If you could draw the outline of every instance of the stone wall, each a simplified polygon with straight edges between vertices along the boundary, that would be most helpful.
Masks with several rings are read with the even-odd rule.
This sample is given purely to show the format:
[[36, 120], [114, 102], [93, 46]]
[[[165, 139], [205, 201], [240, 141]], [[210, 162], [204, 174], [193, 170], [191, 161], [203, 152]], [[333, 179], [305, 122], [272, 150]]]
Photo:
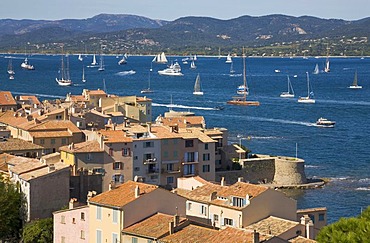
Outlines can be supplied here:
[[288, 157], [278, 156], [280, 157], [274, 157], [267, 155], [254, 155], [253, 158], [245, 159], [241, 160], [242, 166], [242, 170], [224, 171], [220, 171], [216, 172], [216, 181], [221, 181], [221, 177], [225, 177], [225, 179], [228, 184], [232, 184], [238, 181], [238, 178], [242, 177], [244, 182], [268, 184], [284, 185], [286, 186], [303, 184], [307, 182], [304, 170], [304, 160]]

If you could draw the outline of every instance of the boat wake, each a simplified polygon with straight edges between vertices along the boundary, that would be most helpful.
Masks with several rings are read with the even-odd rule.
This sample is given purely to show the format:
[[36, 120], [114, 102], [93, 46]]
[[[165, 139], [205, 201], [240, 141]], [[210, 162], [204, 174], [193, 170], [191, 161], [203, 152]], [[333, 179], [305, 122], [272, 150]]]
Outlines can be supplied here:
[[279, 119], [269, 118], [255, 117], [251, 117], [250, 116], [251, 120], [260, 121], [272, 122], [286, 124], [291, 124], [307, 126], [316, 126], [316, 123], [305, 122], [297, 121], [287, 120]]
[[164, 107], [173, 108], [191, 109], [198, 110], [220, 110], [216, 108], [205, 107], [189, 106], [184, 105], [170, 104], [164, 104], [152, 103], [152, 106]]
[[39, 97], [55, 98], [65, 98], [65, 96], [50, 95], [48, 94], [41, 94], [33, 93], [33, 94], [21, 92], [12, 92], [13, 94], [24, 95], [33, 95]]
[[130, 71], [123, 71], [116, 73], [116, 75], [123, 76], [136, 74], [136, 71], [132, 70], [128, 70]]

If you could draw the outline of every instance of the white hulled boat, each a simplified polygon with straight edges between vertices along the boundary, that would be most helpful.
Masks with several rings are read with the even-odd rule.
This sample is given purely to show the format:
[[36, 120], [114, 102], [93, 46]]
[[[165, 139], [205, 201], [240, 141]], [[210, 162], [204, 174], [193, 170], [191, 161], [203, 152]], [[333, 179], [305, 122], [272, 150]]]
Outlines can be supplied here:
[[287, 92], [282, 92], [280, 95], [280, 97], [285, 98], [294, 98], [295, 94], [294, 96], [294, 91], [290, 80], [289, 75], [287, 75], [288, 85], [288, 87]]
[[198, 74], [196, 78], [196, 81], [195, 81], [193, 94], [196, 95], [201, 95], [205, 94], [201, 91], [201, 84], [200, 75]]
[[358, 85], [357, 75], [357, 71], [356, 69], [354, 79], [352, 85], [347, 88], [354, 89], [362, 89], [362, 86]]
[[21, 63], [21, 67], [26, 70], [33, 70], [35, 69], [33, 65], [30, 65], [27, 58], [26, 57], [23, 63]]
[[311, 104], [315, 103], [315, 99], [313, 99], [313, 93], [314, 92], [310, 91], [310, 87], [309, 76], [308, 72], [306, 72], [307, 78], [307, 88], [308, 92], [306, 97], [299, 97], [298, 102], [301, 103], [307, 103]]
[[336, 122], [335, 121], [331, 121], [325, 118], [322, 117], [320, 118], [316, 121], [316, 126], [321, 127], [333, 128]]
[[67, 63], [65, 66], [64, 61], [64, 55], [62, 55], [61, 62], [61, 70], [59, 71], [60, 75], [60, 79], [56, 78], [56, 82], [61, 86], [71, 86], [72, 84], [72, 80], [70, 78], [69, 69], [69, 65], [68, 56], [67, 59]]

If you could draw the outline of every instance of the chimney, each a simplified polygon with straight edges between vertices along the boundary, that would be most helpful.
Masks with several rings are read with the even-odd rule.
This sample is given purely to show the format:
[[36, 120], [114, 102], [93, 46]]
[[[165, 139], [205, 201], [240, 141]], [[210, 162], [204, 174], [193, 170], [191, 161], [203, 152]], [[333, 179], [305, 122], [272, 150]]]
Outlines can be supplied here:
[[96, 191], [88, 191], [87, 198], [87, 202], [96, 195]]
[[104, 149], [104, 136], [102, 135], [100, 135], [99, 139], [100, 149]]
[[54, 164], [49, 164], [48, 169], [48, 171], [49, 173], [55, 171], [55, 168]]
[[138, 198], [140, 194], [140, 189], [138, 185], [135, 187], [135, 198]]
[[173, 223], [174, 221], [173, 227], [176, 228], [179, 224], [180, 219], [179, 215], [175, 214], [174, 217]]
[[238, 182], [243, 182], [243, 177], [238, 177]]
[[260, 242], [259, 238], [259, 234], [255, 229], [252, 235], [252, 242], [255, 243], [259, 243]]
[[72, 209], [76, 207], [78, 203], [76, 198], [71, 198], [69, 202], [69, 209]]
[[226, 184], [225, 179], [226, 178], [222, 177], [221, 182], [221, 186], [225, 186]]
[[169, 233], [171, 236], [174, 232], [174, 222], [172, 221], [170, 222], [169, 223]]
[[314, 225], [312, 221], [313, 220], [309, 220], [309, 222], [305, 225], [306, 227], [306, 238], [310, 239], [314, 239]]

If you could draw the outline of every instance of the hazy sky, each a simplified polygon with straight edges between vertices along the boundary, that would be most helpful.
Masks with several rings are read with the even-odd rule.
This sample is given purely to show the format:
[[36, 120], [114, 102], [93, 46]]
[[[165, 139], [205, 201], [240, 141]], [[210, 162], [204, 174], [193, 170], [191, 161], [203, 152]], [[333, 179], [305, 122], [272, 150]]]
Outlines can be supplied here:
[[220, 19], [229, 19], [238, 17], [244, 15], [259, 16], [271, 14], [284, 14], [294, 16], [308, 15], [323, 18], [333, 18], [349, 20], [356, 20], [370, 16], [370, 0], [258, 0], [155, 0], [34, 0], [30, 1], [22, 0], [1, 0], [0, 9], [0, 19], [10, 18], [15, 19], [45, 19], [49, 20], [66, 19], [78, 19], [89, 18], [101, 13], [120, 14], [132, 14], [146, 17], [154, 19], [171, 20], [186, 16], [201, 16], [212, 17]]

